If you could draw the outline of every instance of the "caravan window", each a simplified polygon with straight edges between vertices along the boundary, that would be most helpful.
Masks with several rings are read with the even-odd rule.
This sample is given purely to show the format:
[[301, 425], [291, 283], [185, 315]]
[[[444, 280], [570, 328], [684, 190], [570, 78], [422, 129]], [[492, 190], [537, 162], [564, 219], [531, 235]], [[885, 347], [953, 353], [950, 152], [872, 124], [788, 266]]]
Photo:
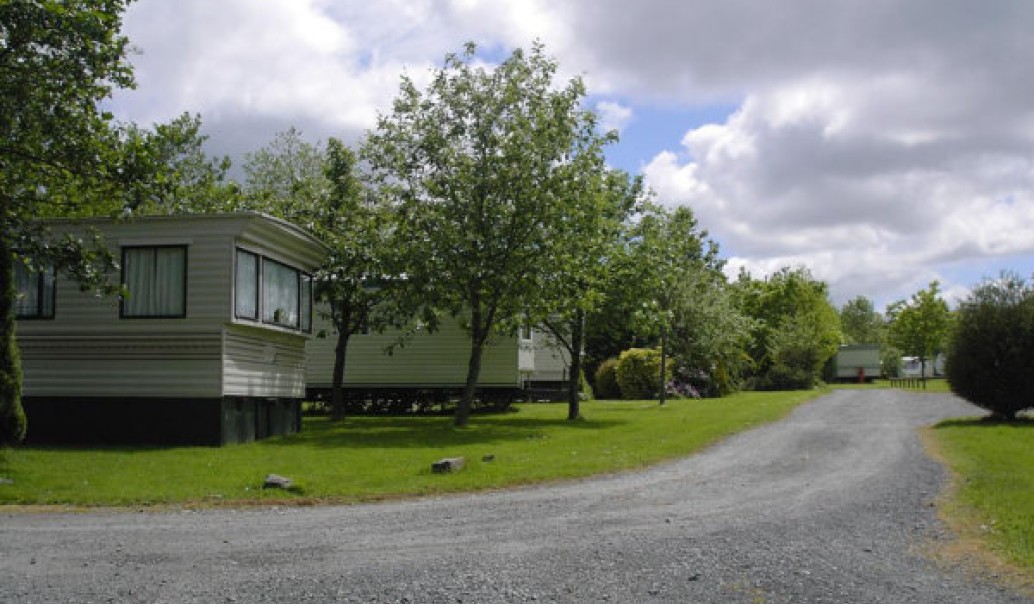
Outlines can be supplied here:
[[249, 251], [237, 248], [236, 255], [234, 301], [235, 317], [307, 332], [312, 332], [312, 276], [290, 266]]
[[262, 267], [262, 282], [263, 322], [291, 328], [299, 329], [299, 272], [293, 268], [267, 258], [263, 258]]
[[259, 257], [255, 254], [238, 249], [236, 253], [235, 288], [235, 317], [258, 321], [259, 293], [259, 280], [258, 265]]
[[121, 317], [126, 318], [182, 318], [186, 316], [186, 246], [153, 246], [151, 247], [124, 247], [122, 251], [122, 283], [128, 294], [121, 302]]
[[20, 262], [14, 262], [14, 275], [17, 293], [15, 301], [15, 315], [17, 319], [54, 319], [55, 299], [55, 273], [53, 268], [36, 271], [30, 271]]

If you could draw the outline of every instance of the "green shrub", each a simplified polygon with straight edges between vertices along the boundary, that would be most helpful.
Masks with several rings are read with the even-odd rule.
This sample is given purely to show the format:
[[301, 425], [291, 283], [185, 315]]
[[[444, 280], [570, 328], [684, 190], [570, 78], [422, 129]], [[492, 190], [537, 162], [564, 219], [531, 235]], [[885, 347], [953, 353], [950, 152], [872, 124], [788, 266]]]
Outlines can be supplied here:
[[591, 401], [595, 400], [593, 390], [586, 377], [584, 371], [579, 372], [579, 397], [581, 401]]
[[[622, 352], [619, 356], [615, 372], [622, 397], [630, 400], [652, 398], [658, 395], [660, 384], [660, 351], [656, 349], [644, 349], [634, 348]], [[668, 359], [669, 376], [674, 364], [672, 360]]]
[[595, 373], [595, 386], [594, 390], [596, 398], [605, 400], [621, 398], [621, 391], [617, 381], [616, 369], [618, 362], [618, 358], [609, 358], [602, 362]]
[[892, 346], [886, 346], [882, 349], [881, 356], [881, 367], [885, 378], [896, 378], [901, 376], [902, 368], [902, 358], [903, 354], [900, 349]]
[[974, 290], [959, 308], [955, 327], [947, 351], [946, 373], [952, 391], [966, 400], [1003, 418], [1012, 419], [1020, 411], [1034, 407], [1034, 328], [1034, 285], [1013, 274], [1003, 274], [1000, 279], [986, 282]]

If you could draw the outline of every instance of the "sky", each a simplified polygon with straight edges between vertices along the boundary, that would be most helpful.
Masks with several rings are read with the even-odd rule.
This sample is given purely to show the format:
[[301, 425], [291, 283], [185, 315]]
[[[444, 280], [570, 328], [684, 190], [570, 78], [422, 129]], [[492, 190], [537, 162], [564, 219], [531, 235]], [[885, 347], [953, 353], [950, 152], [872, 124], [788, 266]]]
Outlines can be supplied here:
[[296, 126], [311, 143], [334, 136], [354, 145], [392, 103], [403, 73], [422, 86], [445, 56], [473, 40], [486, 61], [496, 61], [538, 40], [559, 63], [561, 82], [581, 76], [589, 89], [585, 104], [621, 136], [606, 152], [610, 165], [643, 175], [659, 201], [667, 206], [688, 205], [720, 248], [731, 276], [742, 267], [761, 278], [784, 266], [803, 266], [829, 285], [834, 305], [864, 295], [880, 309], [938, 280], [950, 303], [965, 297], [971, 287], [1006, 270], [1034, 276], [1034, 35], [1034, 3], [1026, 0], [780, 0], [205, 0], [138, 0], [125, 14], [124, 33], [130, 38], [137, 89], [117, 92], [110, 105], [118, 118], [147, 126], [187, 112], [201, 115], [210, 152], [235, 160], [267, 144], [276, 133]]

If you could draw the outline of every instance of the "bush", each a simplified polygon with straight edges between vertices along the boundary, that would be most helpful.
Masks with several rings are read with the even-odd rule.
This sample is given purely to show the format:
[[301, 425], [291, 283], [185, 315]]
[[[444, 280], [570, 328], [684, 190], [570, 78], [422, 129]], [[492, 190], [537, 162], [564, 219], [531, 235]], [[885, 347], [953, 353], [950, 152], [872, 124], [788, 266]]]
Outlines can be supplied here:
[[617, 381], [616, 369], [618, 362], [618, 358], [609, 358], [602, 362], [595, 373], [595, 386], [594, 391], [597, 399], [616, 399], [621, 398], [621, 391]]
[[962, 303], [957, 314], [957, 322], [948, 346], [946, 372], [952, 392], [999, 417], [1013, 420], [1018, 412], [1034, 407], [1034, 333], [1034, 286], [1013, 274], [1003, 274], [999, 280], [986, 282], [974, 290], [968, 299]]
[[[622, 352], [619, 356], [615, 372], [622, 397], [629, 400], [652, 398], [657, 396], [660, 386], [660, 351], [656, 349], [644, 349], [634, 348]], [[674, 362], [668, 359], [669, 376]]]
[[780, 365], [772, 365], [765, 373], [753, 378], [749, 384], [750, 389], [760, 391], [783, 391], [812, 389], [816, 384], [815, 376], [803, 369]]
[[901, 377], [902, 369], [902, 358], [903, 354], [900, 349], [892, 346], [887, 346], [882, 349], [881, 356], [881, 367], [885, 378], [896, 378]]
[[586, 377], [584, 371], [579, 371], [579, 399], [582, 401], [591, 401], [595, 400], [593, 390]]

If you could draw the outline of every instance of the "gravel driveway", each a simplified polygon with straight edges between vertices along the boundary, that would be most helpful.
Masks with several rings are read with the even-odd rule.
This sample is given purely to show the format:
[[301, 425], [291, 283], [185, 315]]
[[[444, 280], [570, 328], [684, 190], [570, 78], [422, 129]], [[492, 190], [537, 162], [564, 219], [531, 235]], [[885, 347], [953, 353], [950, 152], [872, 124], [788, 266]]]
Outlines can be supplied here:
[[802, 407], [784, 421], [733, 438], [701, 454], [646, 471], [538, 488], [387, 504], [338, 507], [154, 513], [10, 514], [0, 515], [0, 601], [25, 602], [733, 602], [1019, 602], [1028, 600], [1001, 588], [976, 582], [933, 565], [918, 551], [945, 535], [931, 504], [945, 481], [944, 471], [924, 455], [915, 428], [946, 417], [976, 413], [949, 395], [844, 389]]

